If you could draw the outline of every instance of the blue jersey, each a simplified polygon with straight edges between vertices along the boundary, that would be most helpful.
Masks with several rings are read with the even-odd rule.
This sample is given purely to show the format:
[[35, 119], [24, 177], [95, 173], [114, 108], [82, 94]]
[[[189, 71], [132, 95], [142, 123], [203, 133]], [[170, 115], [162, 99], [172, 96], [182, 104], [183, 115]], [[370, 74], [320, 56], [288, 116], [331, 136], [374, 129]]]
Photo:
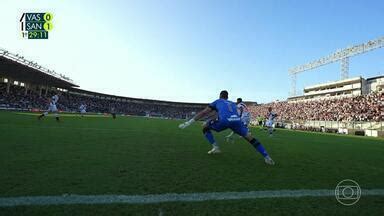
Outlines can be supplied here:
[[223, 99], [218, 99], [211, 103], [209, 106], [210, 107], [218, 113], [218, 121], [211, 121], [208, 123], [208, 127], [213, 130], [219, 132], [221, 131], [229, 128], [236, 133], [241, 136], [245, 137], [248, 133], [248, 129], [246, 125], [242, 123], [237, 110], [237, 106], [234, 102]]
[[233, 102], [228, 100], [222, 99], [217, 99], [209, 105], [209, 107], [217, 112], [218, 114], [219, 121], [240, 121], [240, 118], [237, 111], [237, 105]]

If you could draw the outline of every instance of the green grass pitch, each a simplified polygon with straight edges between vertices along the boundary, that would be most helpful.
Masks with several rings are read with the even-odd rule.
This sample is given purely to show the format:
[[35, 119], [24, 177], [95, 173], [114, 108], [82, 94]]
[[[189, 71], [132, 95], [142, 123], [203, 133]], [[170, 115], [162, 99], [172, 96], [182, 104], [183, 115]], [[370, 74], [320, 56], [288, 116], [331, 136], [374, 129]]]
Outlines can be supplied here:
[[[56, 122], [53, 117], [48, 117], [38, 122], [36, 114], [24, 113], [0, 112], [0, 197], [76, 194], [87, 195], [116, 194], [134, 195], [176, 193], [186, 193], [302, 189], [334, 189], [339, 181], [349, 178], [357, 181], [362, 189], [384, 189], [384, 139], [277, 130], [274, 137], [268, 137], [265, 131], [252, 127], [252, 133], [261, 141], [276, 163], [275, 167], [265, 165], [260, 155], [246, 141], [238, 139], [233, 143], [226, 143], [223, 138], [230, 131], [214, 134], [223, 152], [219, 155], [208, 155], [209, 145], [202, 135], [200, 122], [184, 130], [177, 129], [180, 121], [142, 118], [138, 117], [119, 117], [115, 120], [110, 117], [96, 116], [61, 115], [61, 122]], [[362, 196], [358, 203], [350, 207], [339, 204], [334, 197], [311, 198], [277, 198], [192, 202], [182, 202], [151, 204], [70, 205], [44, 206], [28, 206], [0, 208], [0, 215], [204, 215], [356, 215], [384, 215], [384, 196]]]

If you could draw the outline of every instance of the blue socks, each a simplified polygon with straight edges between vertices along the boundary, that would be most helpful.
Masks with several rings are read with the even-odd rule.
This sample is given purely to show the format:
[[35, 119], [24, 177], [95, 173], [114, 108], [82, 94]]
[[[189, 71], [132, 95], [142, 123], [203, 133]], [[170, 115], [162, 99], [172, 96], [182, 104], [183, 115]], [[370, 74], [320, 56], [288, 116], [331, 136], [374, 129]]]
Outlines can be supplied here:
[[210, 144], [214, 145], [215, 143], [215, 142], [212, 132], [208, 130], [209, 131], [205, 131], [204, 135], [209, 142]]
[[253, 138], [250, 142], [251, 145], [264, 157], [268, 156], [268, 154], [264, 148], [261, 144], [257, 139]]
[[[264, 148], [261, 144], [257, 139], [253, 138], [250, 142], [250, 143], [263, 157], [267, 157], [268, 155], [268, 154]], [[205, 138], [209, 141], [210, 144], [215, 146], [216, 145], [212, 132], [208, 129], [203, 129], [204, 134]]]

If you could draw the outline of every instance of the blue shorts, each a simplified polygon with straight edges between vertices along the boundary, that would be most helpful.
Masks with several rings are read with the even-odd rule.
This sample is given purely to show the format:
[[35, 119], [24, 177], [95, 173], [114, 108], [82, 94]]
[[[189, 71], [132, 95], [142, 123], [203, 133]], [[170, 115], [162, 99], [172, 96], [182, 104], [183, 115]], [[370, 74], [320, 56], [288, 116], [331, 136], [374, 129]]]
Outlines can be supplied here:
[[217, 132], [218, 132], [222, 131], [226, 129], [230, 129], [237, 134], [243, 137], [245, 137], [248, 133], [248, 129], [246, 125], [241, 121], [222, 121], [219, 120], [215, 121], [209, 121], [207, 127]]

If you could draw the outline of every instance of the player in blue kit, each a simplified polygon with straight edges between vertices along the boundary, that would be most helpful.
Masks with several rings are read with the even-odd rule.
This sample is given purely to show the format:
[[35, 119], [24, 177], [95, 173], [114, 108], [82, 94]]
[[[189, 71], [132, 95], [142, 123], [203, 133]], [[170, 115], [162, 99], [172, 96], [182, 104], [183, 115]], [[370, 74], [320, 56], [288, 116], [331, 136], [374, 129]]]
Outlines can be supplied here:
[[204, 125], [203, 131], [204, 135], [209, 142], [213, 148], [207, 154], [212, 154], [221, 153], [220, 149], [218, 145], [215, 141], [211, 130], [218, 132], [222, 131], [226, 129], [230, 129], [237, 134], [241, 136], [245, 139], [264, 157], [265, 163], [270, 165], [274, 165], [274, 161], [272, 159], [268, 154], [260, 142], [256, 139], [248, 132], [248, 128], [243, 124], [239, 115], [237, 111], [237, 107], [236, 103], [228, 100], [228, 92], [224, 90], [220, 92], [220, 98], [216, 100], [203, 110], [197, 114], [190, 120], [179, 125], [179, 128], [183, 129], [189, 126], [194, 122], [203, 118], [208, 114], [212, 112], [213, 110], [217, 112], [218, 116], [218, 120], [212, 120], [208, 122]]

